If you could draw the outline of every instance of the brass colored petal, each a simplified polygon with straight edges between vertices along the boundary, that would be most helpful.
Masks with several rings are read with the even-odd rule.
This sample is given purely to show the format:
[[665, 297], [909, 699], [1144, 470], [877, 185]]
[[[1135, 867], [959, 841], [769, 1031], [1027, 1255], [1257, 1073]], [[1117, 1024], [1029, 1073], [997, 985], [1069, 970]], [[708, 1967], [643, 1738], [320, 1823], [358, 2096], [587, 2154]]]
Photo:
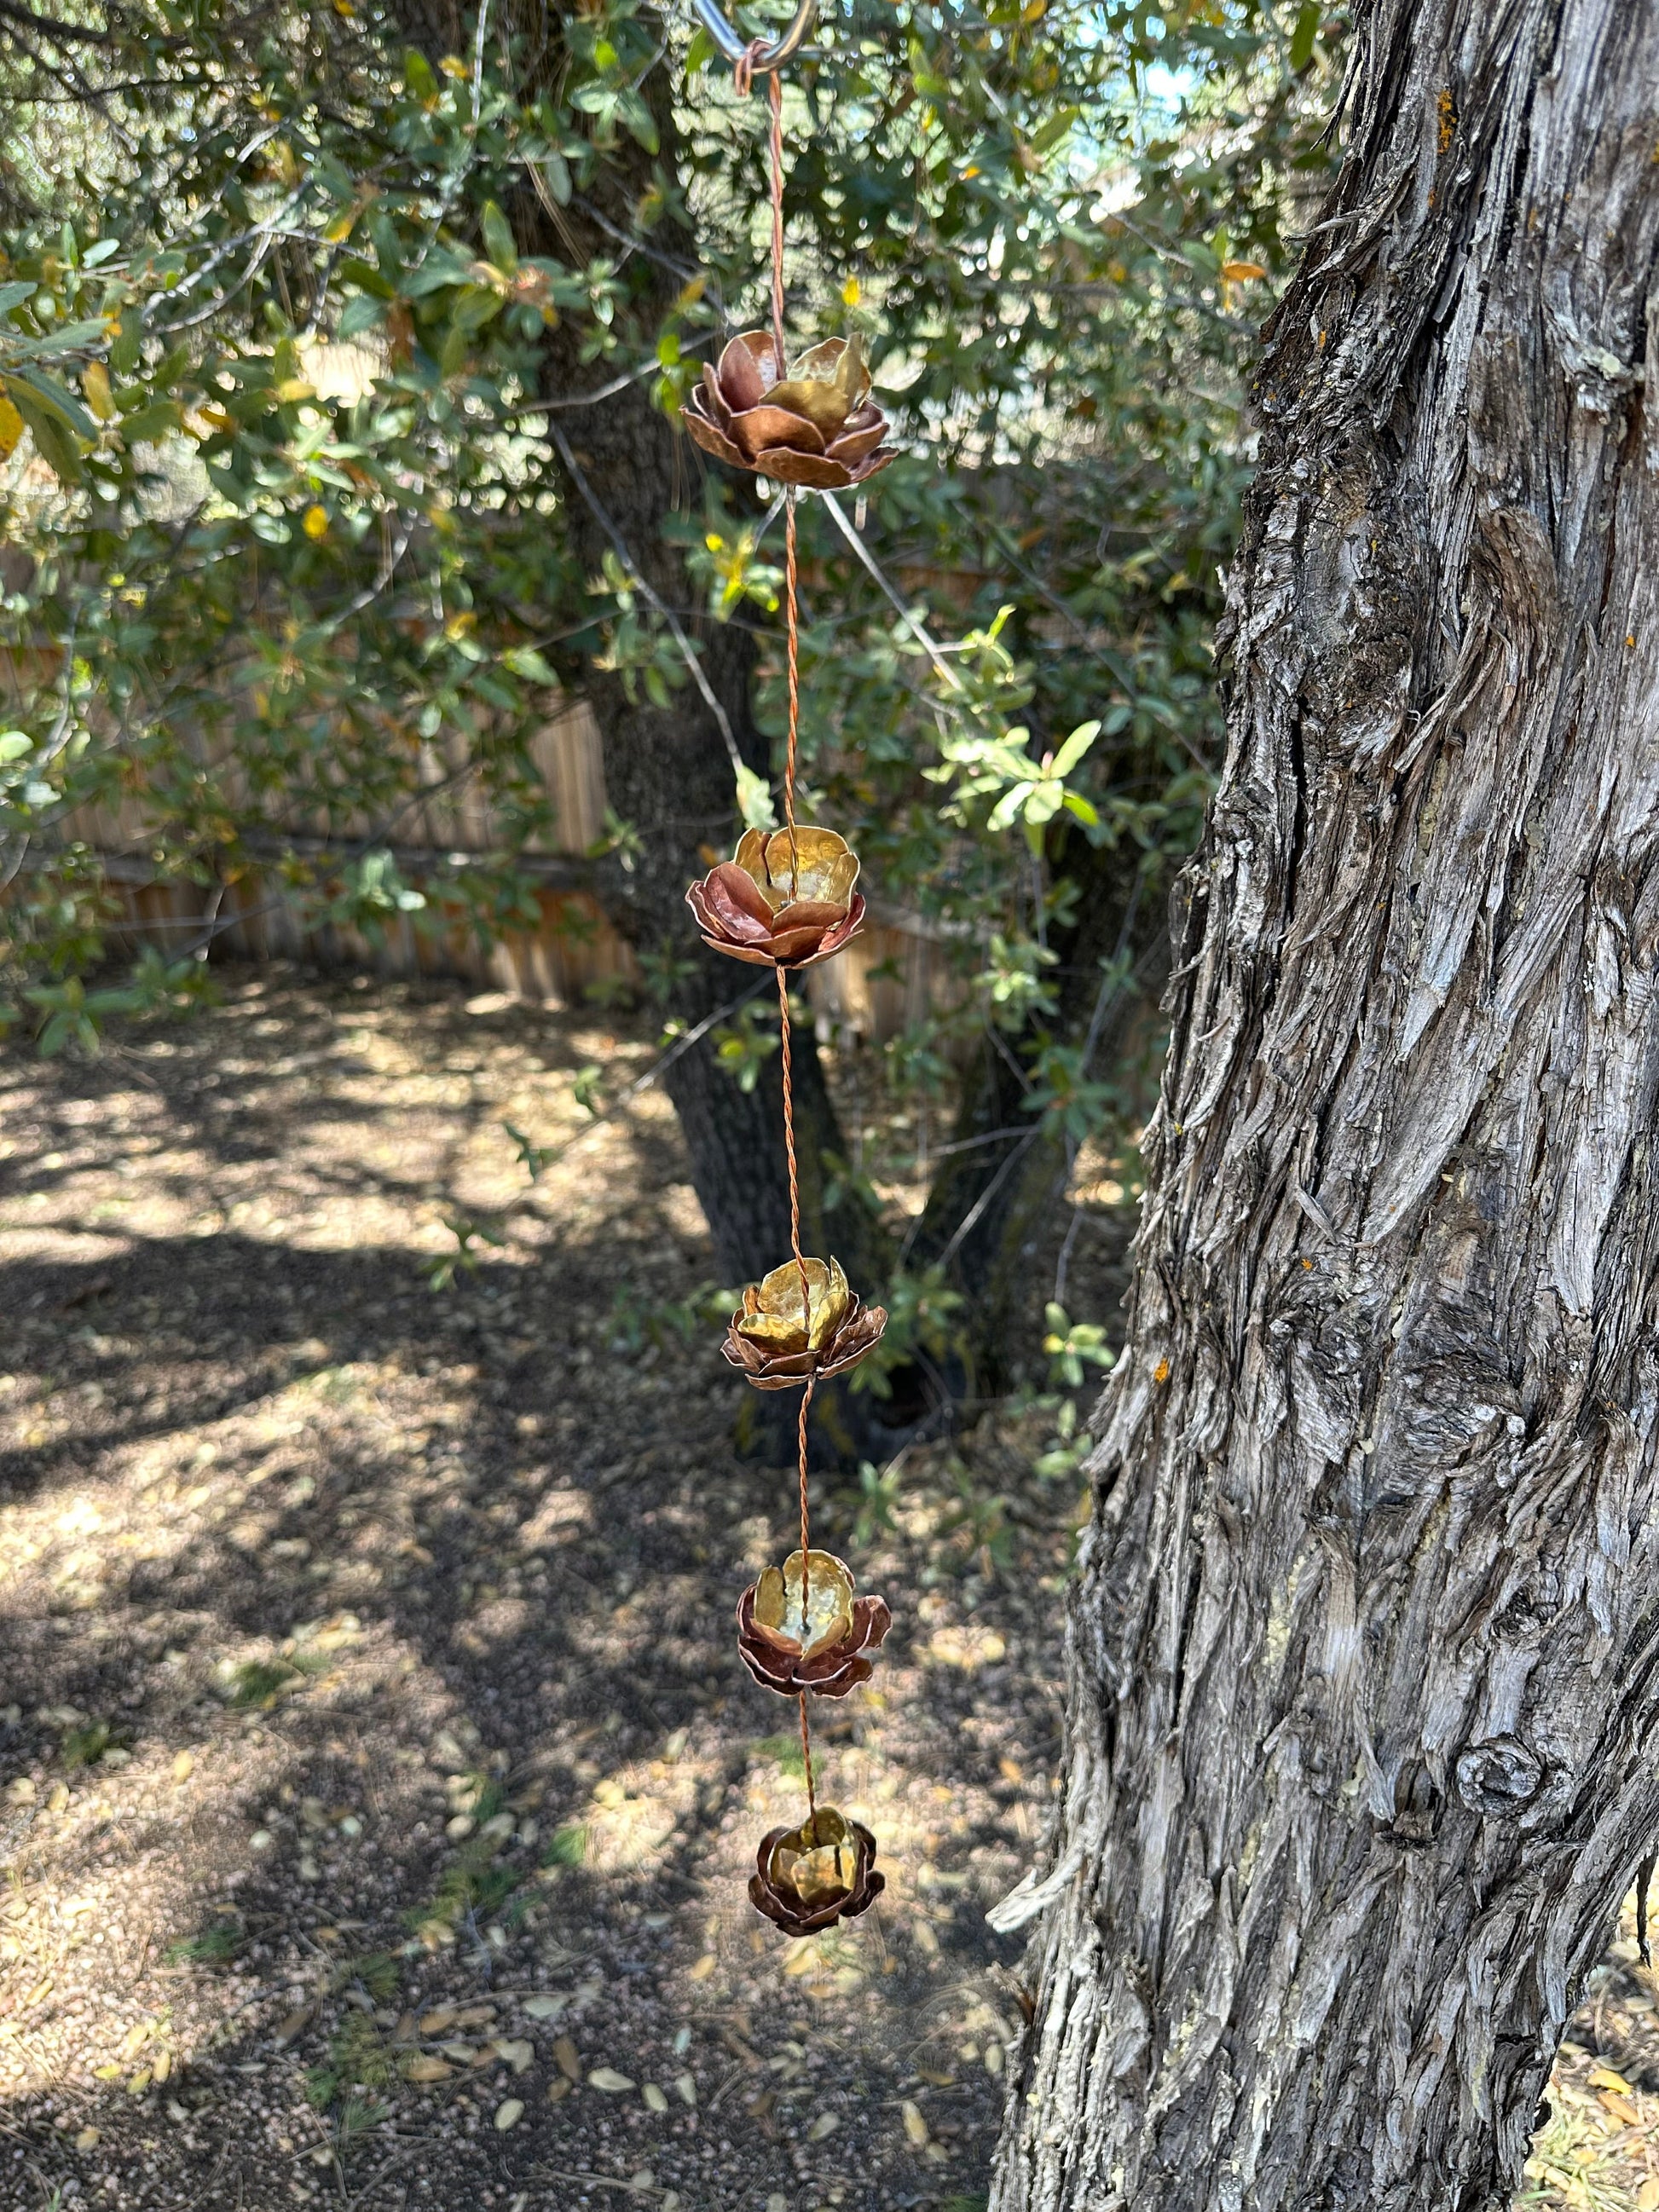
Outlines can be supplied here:
[[757, 1627], [775, 1632], [789, 1640], [801, 1657], [809, 1659], [850, 1634], [854, 1623], [853, 1580], [848, 1566], [835, 1555], [814, 1548], [811, 1553], [805, 1616], [801, 1601], [801, 1553], [798, 1549], [788, 1556], [782, 1569], [768, 1568], [757, 1585], [752, 1618]]
[[838, 914], [845, 909], [859, 873], [859, 862], [844, 839], [833, 830], [799, 824], [792, 833], [787, 828], [768, 834], [757, 848], [763, 884], [775, 911], [787, 912], [787, 904], [796, 901], [832, 903]]
[[722, 352], [717, 373], [720, 391], [727, 406], [734, 412], [755, 406], [778, 380], [779, 371], [770, 332], [759, 331], [743, 334], [733, 338]]
[[832, 338], [816, 344], [798, 358], [788, 368], [788, 379], [792, 381], [811, 380], [833, 382], [848, 347], [848, 341], [842, 338]]
[[841, 1277], [838, 1299], [835, 1279], [840, 1270], [811, 1257], [804, 1261], [808, 1287], [804, 1303], [799, 1269], [793, 1260], [768, 1273], [760, 1285], [745, 1287], [744, 1313], [736, 1324], [740, 1334], [769, 1350], [792, 1352], [816, 1349], [833, 1331], [845, 1309], [847, 1286]]
[[819, 455], [775, 447], [757, 453], [744, 465], [776, 483], [823, 490], [845, 489], [856, 480], [846, 464]]
[[[825, 432], [810, 418], [807, 410], [775, 403], [770, 399], [744, 411], [733, 413], [731, 422], [732, 435], [751, 461], [759, 453], [780, 447], [800, 451], [817, 457], [823, 453]], [[830, 428], [839, 428], [839, 419]]]
[[[840, 432], [852, 410], [846, 391], [839, 384], [812, 378], [791, 379], [775, 386], [768, 396], [768, 404], [777, 410], [807, 420], [828, 437]], [[798, 441], [781, 438], [775, 442], [793, 445]]]

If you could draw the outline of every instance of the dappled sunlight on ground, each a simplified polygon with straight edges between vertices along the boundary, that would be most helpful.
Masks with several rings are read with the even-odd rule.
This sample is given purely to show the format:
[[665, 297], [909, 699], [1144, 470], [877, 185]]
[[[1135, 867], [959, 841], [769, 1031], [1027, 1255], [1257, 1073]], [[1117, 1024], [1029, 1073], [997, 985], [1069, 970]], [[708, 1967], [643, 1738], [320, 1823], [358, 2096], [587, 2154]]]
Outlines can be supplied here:
[[[187, 1027], [139, 1034], [91, 1068], [3, 1060], [0, 1304], [9, 1318], [0, 1406], [0, 2203], [142, 2206], [561, 2207], [628, 2200], [669, 2212], [969, 2205], [981, 2197], [1018, 1996], [981, 1917], [1037, 1849], [1058, 1753], [1057, 1629], [1076, 1486], [1029, 1476], [1042, 1435], [986, 1425], [969, 1446], [916, 1449], [884, 1486], [821, 1485], [823, 1528], [897, 1615], [874, 1684], [820, 1714], [819, 1788], [876, 1830], [889, 1889], [866, 1919], [796, 1945], [754, 1917], [744, 1891], [759, 1835], [802, 1807], [793, 1706], [754, 1687], [737, 1661], [731, 1612], [744, 1581], [789, 1544], [792, 1481], [732, 1455], [738, 1391], [696, 1306], [713, 1270], [669, 1109], [651, 1091], [530, 1183], [504, 1123], [556, 1147], [590, 1124], [574, 1088], [588, 1068], [611, 1097], [649, 1060], [647, 1030], [425, 990], [229, 973], [225, 1006]], [[477, 1224], [449, 1290], [429, 1282]]]

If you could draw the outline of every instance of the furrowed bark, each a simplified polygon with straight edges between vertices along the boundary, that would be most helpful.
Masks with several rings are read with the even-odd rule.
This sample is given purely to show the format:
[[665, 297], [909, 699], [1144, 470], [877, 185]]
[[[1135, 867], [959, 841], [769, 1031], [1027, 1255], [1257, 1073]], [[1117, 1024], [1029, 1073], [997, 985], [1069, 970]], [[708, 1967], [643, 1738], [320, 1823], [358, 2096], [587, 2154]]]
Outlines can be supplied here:
[[1659, 362], [1650, 304], [1659, 242], [1659, 9], [1615, 0], [1374, 0], [1359, 9], [1350, 155], [1270, 338], [1257, 389], [1264, 447], [1230, 592], [1230, 754], [1203, 844], [1177, 896], [1170, 1053], [1153, 1130], [1127, 1346], [1100, 1412], [1094, 1503], [1070, 1620], [1067, 1767], [1048, 1866], [994, 1916], [1006, 1928], [1046, 1912], [1031, 1959], [1036, 2009], [1013, 2077], [992, 2212], [1377, 2208], [1462, 2212], [1507, 2205], [1573, 1995], [1658, 1820], [1659, 1589], [1655, 1578], [1659, 1052], [1659, 442], [1648, 400]]

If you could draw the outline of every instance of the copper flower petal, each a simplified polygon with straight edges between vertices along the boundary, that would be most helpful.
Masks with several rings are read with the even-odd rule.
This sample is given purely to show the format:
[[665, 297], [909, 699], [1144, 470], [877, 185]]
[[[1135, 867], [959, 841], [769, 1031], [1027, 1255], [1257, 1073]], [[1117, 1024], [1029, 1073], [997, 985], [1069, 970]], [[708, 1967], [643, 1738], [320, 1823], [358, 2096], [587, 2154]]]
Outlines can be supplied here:
[[848, 474], [850, 483], [861, 483], [889, 465], [899, 457], [897, 448], [883, 447], [866, 459], [851, 466]]
[[[779, 963], [769, 948], [742, 945], [720, 938], [705, 934], [703, 940], [711, 949], [751, 964], [776, 967]], [[811, 964], [807, 962], [799, 962], [796, 966]]]
[[810, 1658], [825, 1648], [843, 1642], [853, 1630], [854, 1615], [854, 1584], [850, 1570], [837, 1556], [815, 1548], [809, 1553], [805, 1616], [802, 1613], [802, 1554], [798, 1549], [788, 1555], [782, 1568], [768, 1567], [754, 1589], [753, 1620], [763, 1632], [781, 1636], [798, 1656]]
[[856, 1324], [841, 1330], [827, 1355], [821, 1355], [817, 1370], [819, 1379], [826, 1379], [850, 1369], [869, 1352], [884, 1332], [888, 1316], [885, 1310], [877, 1307], [864, 1308]]
[[788, 963], [798, 971], [836, 955], [861, 927], [866, 914], [866, 901], [861, 894], [855, 894], [845, 921], [827, 935], [816, 951]]
[[769, 917], [769, 926], [775, 936], [786, 932], [807, 932], [816, 940], [844, 921], [849, 902], [846, 900], [803, 898], [785, 905]]
[[843, 338], [831, 338], [815, 344], [789, 366], [787, 374], [791, 381], [808, 380], [833, 382], [847, 350], [848, 341]]
[[833, 903], [838, 915], [846, 909], [859, 873], [858, 859], [838, 833], [811, 825], [799, 825], [792, 831], [787, 829], [767, 831], [750, 828], [742, 834], [732, 863], [754, 879], [775, 914], [785, 909], [792, 901], [804, 899]]
[[732, 434], [752, 465], [757, 454], [778, 447], [797, 450], [810, 456], [822, 456], [825, 444], [825, 435], [805, 414], [772, 404], [769, 400], [742, 412], [733, 412], [731, 422]]
[[700, 380], [702, 409], [714, 423], [724, 431], [728, 428], [732, 411], [721, 391], [718, 376], [714, 368], [706, 362], [702, 365]]
[[754, 454], [749, 464], [754, 471], [778, 483], [821, 489], [846, 489], [855, 480], [845, 465], [816, 454], [774, 447]]
[[[842, 431], [852, 410], [847, 392], [836, 385], [812, 380], [792, 380], [776, 385], [768, 397], [768, 405], [792, 416], [802, 418], [819, 431], [826, 441]], [[797, 440], [779, 441], [783, 443], [798, 443]]]
[[757, 331], [736, 336], [723, 350], [717, 372], [720, 390], [727, 405], [735, 412], [755, 406], [777, 380], [780, 374], [770, 332]]
[[715, 867], [696, 889], [711, 918], [744, 941], [758, 942], [773, 927], [773, 910], [763, 892], [749, 872], [732, 862], [725, 862]]
[[[792, 1259], [769, 1273], [760, 1284], [745, 1286], [742, 1311], [732, 1322], [740, 1334], [769, 1349], [784, 1352], [820, 1350], [833, 1340], [854, 1304], [839, 1261], [807, 1257], [799, 1264]], [[803, 1271], [806, 1279], [804, 1294], [801, 1279]]]
[[845, 396], [848, 412], [860, 408], [870, 389], [872, 378], [865, 356], [861, 335], [854, 333], [849, 340], [830, 339], [811, 348], [787, 369], [788, 381], [806, 380], [830, 383]]
[[681, 420], [693, 439], [701, 447], [732, 465], [744, 469], [749, 465], [742, 452], [724, 432], [704, 418], [693, 404], [681, 410]]
[[885, 434], [888, 427], [884, 418], [878, 416], [876, 421], [868, 426], [855, 428], [851, 424], [830, 445], [826, 457], [851, 466], [862, 459], [878, 447]]
[[884, 1887], [884, 1879], [875, 1869], [876, 1845], [872, 1833], [860, 1823], [848, 1820], [833, 1807], [821, 1805], [798, 1830], [773, 1829], [763, 1839], [757, 1854], [757, 1871], [749, 1886], [755, 1906], [790, 1935], [805, 1936], [864, 1911]]

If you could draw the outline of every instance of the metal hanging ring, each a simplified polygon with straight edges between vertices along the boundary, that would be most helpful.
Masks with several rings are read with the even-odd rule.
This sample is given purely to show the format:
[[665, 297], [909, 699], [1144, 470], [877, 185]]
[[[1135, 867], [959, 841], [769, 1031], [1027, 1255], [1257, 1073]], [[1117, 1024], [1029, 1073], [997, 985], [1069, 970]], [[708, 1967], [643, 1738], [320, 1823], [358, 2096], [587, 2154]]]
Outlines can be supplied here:
[[800, 0], [793, 20], [776, 41], [757, 51], [732, 27], [715, 0], [691, 0], [696, 14], [726, 59], [735, 65], [749, 56], [751, 74], [765, 74], [776, 71], [796, 56], [805, 44], [815, 19], [817, 0]]

